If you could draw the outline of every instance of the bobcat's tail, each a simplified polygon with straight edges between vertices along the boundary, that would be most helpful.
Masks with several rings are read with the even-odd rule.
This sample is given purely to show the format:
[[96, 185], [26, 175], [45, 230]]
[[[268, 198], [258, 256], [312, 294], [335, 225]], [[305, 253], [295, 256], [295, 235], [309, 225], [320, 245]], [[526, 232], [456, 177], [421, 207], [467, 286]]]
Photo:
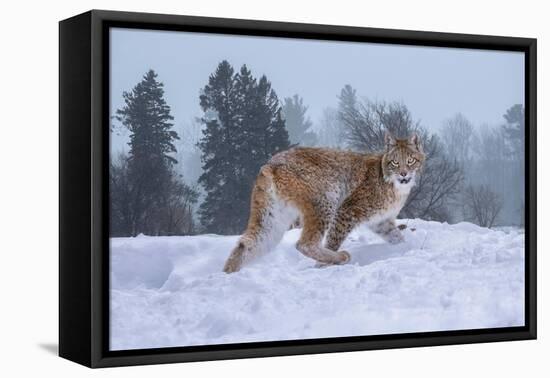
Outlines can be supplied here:
[[252, 192], [251, 201], [250, 215], [247, 228], [239, 240], [236, 247], [232, 251], [224, 265], [223, 271], [227, 273], [231, 273], [239, 271], [245, 263], [258, 256], [269, 251], [279, 243], [285, 232], [296, 218], [297, 214], [296, 210], [280, 199], [277, 195], [273, 181], [273, 172], [271, 166], [265, 164], [260, 171]]

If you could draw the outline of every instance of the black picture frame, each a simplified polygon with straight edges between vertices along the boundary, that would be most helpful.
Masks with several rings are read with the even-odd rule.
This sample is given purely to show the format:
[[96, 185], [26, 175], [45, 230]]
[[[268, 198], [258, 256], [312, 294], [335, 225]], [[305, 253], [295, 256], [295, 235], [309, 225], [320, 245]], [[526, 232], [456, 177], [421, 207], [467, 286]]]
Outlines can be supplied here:
[[[101, 367], [319, 353], [532, 339], [536, 338], [536, 52], [536, 39], [321, 25], [153, 14], [93, 10], [62, 21], [59, 25], [59, 186], [60, 221], [59, 229], [59, 356], [90, 367]], [[526, 126], [525, 186], [526, 200], [525, 225], [526, 229], [525, 326], [519, 327], [333, 338], [290, 341], [283, 341], [118, 351], [109, 351], [109, 262], [108, 225], [109, 101], [109, 27], [117, 27], [262, 36], [384, 43], [393, 44], [517, 51], [525, 52], [525, 106]]]

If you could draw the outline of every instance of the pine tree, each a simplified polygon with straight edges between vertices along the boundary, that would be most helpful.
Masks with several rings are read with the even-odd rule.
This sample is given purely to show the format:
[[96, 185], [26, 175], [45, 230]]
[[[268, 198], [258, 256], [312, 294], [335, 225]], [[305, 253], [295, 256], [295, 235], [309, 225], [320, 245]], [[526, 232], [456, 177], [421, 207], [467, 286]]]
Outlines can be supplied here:
[[309, 130], [312, 125], [311, 120], [306, 115], [308, 108], [303, 102], [303, 100], [297, 93], [292, 97], [288, 97], [284, 99], [282, 109], [284, 119], [291, 143], [308, 146], [314, 146], [317, 142], [317, 135], [313, 132]]
[[351, 124], [360, 122], [361, 115], [360, 115], [358, 107], [358, 103], [356, 91], [350, 84], [346, 84], [339, 94], [338, 99], [339, 100], [338, 107], [338, 120], [343, 124]]
[[172, 155], [176, 152], [174, 140], [179, 139], [177, 133], [172, 130], [173, 124], [169, 106], [165, 103], [163, 84], [157, 80], [157, 75], [153, 70], [149, 70], [138, 84], [129, 92], [123, 92], [125, 105], [116, 112], [117, 118], [130, 132], [128, 160], [128, 179], [130, 187], [132, 203], [131, 204], [132, 214], [129, 231], [132, 236], [141, 233], [152, 233], [159, 232], [152, 215], [154, 209], [158, 213], [159, 199], [167, 196], [160, 192], [165, 188], [169, 188], [173, 179], [173, 166], [176, 162]]
[[207, 194], [200, 208], [201, 223], [208, 232], [227, 234], [240, 233], [244, 228], [248, 218], [250, 195], [254, 180], [260, 168], [272, 155], [289, 147], [288, 136], [277, 96], [270, 83], [264, 75], [258, 81], [244, 64], [237, 74], [226, 60], [218, 65], [214, 74], [210, 76], [208, 85], [204, 89], [201, 98], [201, 106], [204, 112], [202, 120], [206, 127], [199, 145], [201, 149], [204, 173], [199, 179]]
[[278, 98], [270, 83], [264, 74], [259, 80], [257, 89], [258, 95], [258, 101], [257, 108], [260, 113], [260, 122], [264, 126], [263, 130], [264, 134], [263, 139], [265, 140], [264, 157], [263, 165], [273, 155], [290, 147], [289, 137], [285, 122], [283, 118], [282, 111]]
[[236, 157], [233, 152], [235, 144], [238, 143], [236, 123], [234, 80], [234, 71], [228, 62], [224, 60], [218, 66], [215, 71], [209, 78], [209, 82], [203, 89], [200, 98], [200, 105], [205, 115], [200, 119], [205, 126], [202, 137], [198, 144], [202, 152], [201, 156], [203, 172], [198, 181], [203, 187], [206, 193], [206, 197], [199, 210], [201, 224], [207, 232], [214, 232], [219, 229], [227, 229], [228, 224], [225, 220], [228, 214], [232, 212], [233, 203], [227, 196], [238, 188], [236, 173], [232, 168], [237, 166]]
[[515, 174], [513, 179], [510, 184], [510, 188], [513, 192], [517, 193], [518, 197], [522, 199], [522, 203], [516, 210], [520, 216], [520, 223], [524, 225], [524, 208], [525, 188], [523, 184], [525, 175], [525, 110], [522, 104], [517, 104], [509, 108], [503, 116], [506, 121], [506, 125], [502, 125], [510, 157], [512, 157], [511, 168]]
[[525, 114], [524, 107], [520, 104], [516, 104], [507, 110], [503, 116], [507, 123], [503, 127], [504, 132], [508, 140], [510, 151], [512, 153], [520, 160], [524, 158], [525, 134]]

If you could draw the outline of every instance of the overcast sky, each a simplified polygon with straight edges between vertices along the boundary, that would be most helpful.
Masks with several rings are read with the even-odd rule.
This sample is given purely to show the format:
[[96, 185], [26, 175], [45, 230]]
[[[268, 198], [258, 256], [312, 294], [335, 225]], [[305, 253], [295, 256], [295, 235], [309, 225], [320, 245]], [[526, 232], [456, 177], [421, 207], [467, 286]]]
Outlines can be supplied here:
[[[158, 74], [158, 79], [165, 84], [165, 97], [178, 126], [189, 123], [192, 118], [201, 114], [199, 103], [199, 90], [207, 84], [208, 78], [222, 59], [228, 60], [237, 71], [244, 62], [256, 77], [266, 74], [280, 99], [298, 93], [309, 107], [309, 115], [315, 124], [320, 118], [323, 108], [337, 105], [337, 96], [345, 84], [352, 84], [360, 96], [387, 101], [401, 101], [409, 107], [415, 120], [419, 119], [424, 126], [437, 130], [444, 120], [460, 111], [477, 126], [486, 123], [493, 125], [502, 123], [505, 110], [514, 104], [524, 103], [524, 53], [447, 48], [290, 39], [282, 38], [252, 37], [166, 31], [151, 31], [115, 28], [111, 30], [111, 112], [123, 105], [122, 92], [129, 90], [139, 82], [146, 71], [152, 67]], [[122, 138], [113, 138], [114, 149], [123, 144]]]

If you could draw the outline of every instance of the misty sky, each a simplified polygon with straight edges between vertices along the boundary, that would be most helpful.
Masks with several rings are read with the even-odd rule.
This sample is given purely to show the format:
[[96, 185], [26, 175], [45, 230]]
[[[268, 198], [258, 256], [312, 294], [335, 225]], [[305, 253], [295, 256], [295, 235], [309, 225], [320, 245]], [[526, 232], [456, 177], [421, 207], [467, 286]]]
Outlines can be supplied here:
[[[208, 78], [221, 60], [227, 59], [237, 71], [244, 62], [256, 78], [265, 73], [280, 99], [298, 93], [309, 107], [308, 114], [315, 124], [320, 118], [323, 108], [337, 106], [337, 96], [345, 84], [351, 84], [360, 95], [374, 100], [401, 101], [409, 107], [415, 120], [419, 119], [424, 127], [437, 130], [444, 120], [461, 111], [476, 127], [484, 123], [495, 125], [503, 122], [502, 114], [513, 104], [524, 103], [524, 54], [517, 52], [499, 52], [495, 51], [345, 42], [302, 40], [295, 39], [233, 36], [183, 32], [138, 30], [111, 28], [111, 114], [123, 105], [122, 92], [129, 90], [139, 82], [146, 71], [151, 68], [159, 74], [158, 79], [165, 84], [165, 99], [170, 106], [178, 128], [200, 115], [199, 90], [208, 83]], [[114, 137], [113, 148], [118, 151], [125, 139]]]

